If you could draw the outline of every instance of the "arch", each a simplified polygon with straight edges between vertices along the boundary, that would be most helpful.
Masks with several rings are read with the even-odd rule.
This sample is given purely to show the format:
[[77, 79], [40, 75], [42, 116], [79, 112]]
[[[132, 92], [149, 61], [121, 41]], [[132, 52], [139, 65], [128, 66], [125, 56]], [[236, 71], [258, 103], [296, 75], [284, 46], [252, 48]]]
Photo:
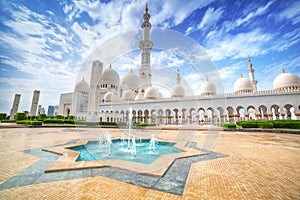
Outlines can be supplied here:
[[143, 114], [142, 110], [138, 110], [137, 115], [137, 122], [142, 122], [142, 118]]
[[267, 107], [265, 105], [261, 105], [258, 107], [258, 111], [260, 114], [259, 118], [263, 120], [264, 119], [268, 119]]
[[215, 116], [214, 109], [212, 107], [208, 107], [210, 108], [207, 108], [207, 113], [206, 111], [207, 115], [207, 122], [214, 123], [214, 116], [215, 118], [214, 114]]
[[173, 116], [176, 124], [178, 125], [179, 121], [178, 117], [179, 119], [179, 109], [175, 108], [173, 110], [174, 115]]
[[270, 107], [271, 113], [272, 116], [271, 116], [273, 120], [279, 119], [279, 114], [280, 114], [279, 110], [279, 106], [275, 104], [274, 104]]
[[157, 123], [162, 124], [163, 122], [164, 113], [162, 109], [159, 109], [157, 112]]
[[156, 110], [152, 109], [150, 112], [151, 122], [152, 123], [158, 124], [156, 122]]
[[239, 106], [236, 108], [238, 119], [238, 121], [242, 121], [246, 119], [245, 118], [249, 115], [247, 114], [245, 114], [245, 110], [243, 106]]
[[247, 112], [249, 120], [255, 120], [256, 118], [256, 110], [254, 106], [252, 105], [251, 105], [247, 107]]
[[284, 105], [285, 110], [286, 108], [286, 119], [292, 119], [293, 116], [291, 115], [294, 114], [294, 110], [295, 112], [293, 105], [290, 104], [286, 104], [287, 105]]
[[143, 115], [144, 121], [144, 123], [148, 123], [149, 113], [149, 111], [147, 110], [144, 111], [144, 117]]
[[171, 114], [172, 114], [170, 109], [166, 109], [165, 114], [166, 112], [166, 122], [167, 124], [171, 124], [171, 120], [172, 116]]
[[229, 106], [226, 108], [227, 112], [227, 119], [229, 122], [233, 122], [234, 120], [234, 111], [233, 107]]
[[190, 116], [189, 114], [190, 123], [195, 123], [196, 121], [196, 115], [197, 117], [196, 109], [194, 108], [190, 108], [189, 112]]

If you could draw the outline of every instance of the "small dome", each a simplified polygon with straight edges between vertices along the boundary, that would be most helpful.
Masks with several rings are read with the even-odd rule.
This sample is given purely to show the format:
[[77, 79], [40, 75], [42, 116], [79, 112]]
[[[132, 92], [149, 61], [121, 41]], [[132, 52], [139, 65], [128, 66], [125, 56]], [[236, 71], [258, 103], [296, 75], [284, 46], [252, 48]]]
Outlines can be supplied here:
[[163, 97], [162, 93], [157, 89], [156, 90], [156, 99], [162, 99]]
[[142, 89], [137, 95], [135, 98], [135, 101], [141, 101], [145, 99], [144, 94], [144, 90]]
[[81, 82], [80, 80], [80, 82], [76, 84], [75, 88], [75, 92], [88, 92], [90, 88], [89, 87], [88, 83], [84, 80], [84, 77]]
[[137, 90], [139, 87], [139, 79], [137, 75], [132, 72], [132, 70], [122, 78], [121, 83], [122, 84], [129, 86], [127, 87], [135, 90]]
[[283, 70], [281, 74], [280, 74], [274, 79], [273, 84], [274, 90], [285, 90], [296, 89], [300, 89], [300, 79], [297, 75], [290, 73], [288, 73]]
[[100, 81], [102, 83], [109, 83], [116, 84], [116, 86], [119, 82], [120, 78], [119, 79], [119, 74], [113, 69], [111, 68], [111, 64], [110, 67], [106, 69], [102, 75], [101, 74]]
[[205, 83], [202, 84], [200, 88], [200, 95], [203, 96], [211, 95], [215, 95], [217, 92], [215, 84], [207, 79], [206, 79]]
[[184, 97], [185, 95], [185, 91], [183, 87], [179, 84], [177, 84], [172, 88], [172, 92], [171, 96], [174, 97]]
[[237, 93], [248, 93], [253, 92], [253, 87], [251, 81], [247, 78], [243, 77], [241, 73], [241, 75], [240, 77], [234, 84], [234, 92]]
[[135, 99], [136, 93], [132, 90], [126, 90], [123, 95], [122, 99], [127, 101], [131, 101]]
[[104, 96], [104, 102], [112, 102], [113, 100], [113, 95], [114, 97], [113, 92], [109, 91], [111, 92], [107, 92]]
[[147, 88], [145, 92], [145, 99], [156, 99], [156, 89], [150, 85], [151, 86]]

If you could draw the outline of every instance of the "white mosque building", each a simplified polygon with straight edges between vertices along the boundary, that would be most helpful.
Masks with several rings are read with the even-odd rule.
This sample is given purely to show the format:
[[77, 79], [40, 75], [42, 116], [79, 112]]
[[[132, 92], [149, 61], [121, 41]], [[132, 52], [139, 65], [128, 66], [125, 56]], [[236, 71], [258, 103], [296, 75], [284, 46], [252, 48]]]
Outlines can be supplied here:
[[171, 92], [170, 97], [163, 97], [162, 93], [152, 86], [151, 81], [152, 75], [150, 58], [151, 50], [154, 45], [150, 39], [150, 33], [151, 25], [147, 5], [143, 17], [144, 20], [141, 26], [143, 31], [142, 39], [139, 44], [141, 51], [141, 63], [138, 76], [131, 71], [120, 79], [118, 72], [111, 65], [103, 71], [103, 63], [97, 60], [93, 61], [90, 81], [89, 85], [83, 78], [75, 87], [74, 92], [66, 93], [60, 95], [60, 101], [56, 113], [66, 116], [73, 115], [77, 119], [95, 122], [103, 121], [106, 122], [121, 122], [128, 121], [130, 106], [132, 110], [133, 122], [144, 122], [160, 124], [174, 124], [197, 123], [203, 122], [216, 123], [232, 122], [242, 120], [265, 119], [265, 120], [278, 119], [300, 119], [300, 78], [296, 75], [283, 71], [273, 80], [273, 90], [261, 91], [257, 90], [257, 80], [255, 80], [254, 73], [250, 59], [248, 59], [248, 70], [249, 78], [241, 76], [233, 85], [234, 93], [218, 93], [216, 85], [211, 81], [207, 79], [203, 85], [199, 88], [200, 92], [195, 96], [186, 96], [184, 86], [180, 84], [181, 79], [179, 70], [177, 70], [176, 83], [173, 87]]

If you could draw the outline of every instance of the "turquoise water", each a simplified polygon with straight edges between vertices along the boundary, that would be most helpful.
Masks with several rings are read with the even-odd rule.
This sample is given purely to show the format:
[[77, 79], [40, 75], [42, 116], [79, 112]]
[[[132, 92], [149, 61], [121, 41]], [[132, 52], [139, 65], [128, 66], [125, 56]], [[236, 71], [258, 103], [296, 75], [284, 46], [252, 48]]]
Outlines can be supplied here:
[[69, 149], [81, 152], [76, 161], [77, 162], [81, 161], [100, 160], [117, 159], [124, 160], [146, 164], [150, 164], [160, 156], [164, 154], [179, 153], [183, 151], [173, 147], [175, 143], [161, 142], [156, 142], [156, 149], [154, 152], [149, 149], [149, 140], [141, 140], [141, 143], [138, 139], [136, 142], [136, 157], [129, 152], [128, 153], [127, 146], [127, 140], [125, 145], [119, 140], [112, 140], [110, 157], [104, 148], [101, 153], [99, 146], [99, 143], [94, 141], [93, 142], [89, 141], [86, 145], [75, 147], [69, 148]]

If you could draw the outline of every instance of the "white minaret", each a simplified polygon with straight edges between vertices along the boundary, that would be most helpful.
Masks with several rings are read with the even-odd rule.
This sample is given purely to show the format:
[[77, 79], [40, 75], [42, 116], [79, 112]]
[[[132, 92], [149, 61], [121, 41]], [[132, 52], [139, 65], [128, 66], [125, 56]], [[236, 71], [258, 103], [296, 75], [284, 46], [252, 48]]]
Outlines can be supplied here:
[[21, 95], [19, 94], [15, 94], [15, 96], [12, 108], [10, 111], [10, 120], [13, 120], [15, 115], [17, 114], [15, 113], [17, 113], [20, 101], [20, 99]]
[[39, 99], [40, 91], [36, 90], [35, 89], [33, 96], [31, 108], [30, 112], [30, 116], [36, 116], [37, 114], [38, 103]]
[[144, 21], [143, 22], [141, 26], [143, 30], [143, 39], [140, 41], [139, 46], [140, 50], [141, 48], [141, 66], [139, 72], [139, 78], [140, 78], [139, 82], [140, 88], [141, 88], [145, 89], [149, 87], [151, 83], [151, 79], [152, 73], [151, 74], [150, 54], [151, 50], [153, 46], [153, 44], [151, 40], [150, 39], [150, 35], [151, 23], [149, 22], [150, 16], [148, 12], [148, 5], [146, 4], [145, 12], [143, 16]]
[[250, 58], [248, 58], [248, 70], [249, 78], [251, 82], [253, 87], [253, 91], [256, 92], [257, 90], [257, 82], [259, 81], [255, 80], [254, 75], [254, 69], [252, 68], [252, 64]]

